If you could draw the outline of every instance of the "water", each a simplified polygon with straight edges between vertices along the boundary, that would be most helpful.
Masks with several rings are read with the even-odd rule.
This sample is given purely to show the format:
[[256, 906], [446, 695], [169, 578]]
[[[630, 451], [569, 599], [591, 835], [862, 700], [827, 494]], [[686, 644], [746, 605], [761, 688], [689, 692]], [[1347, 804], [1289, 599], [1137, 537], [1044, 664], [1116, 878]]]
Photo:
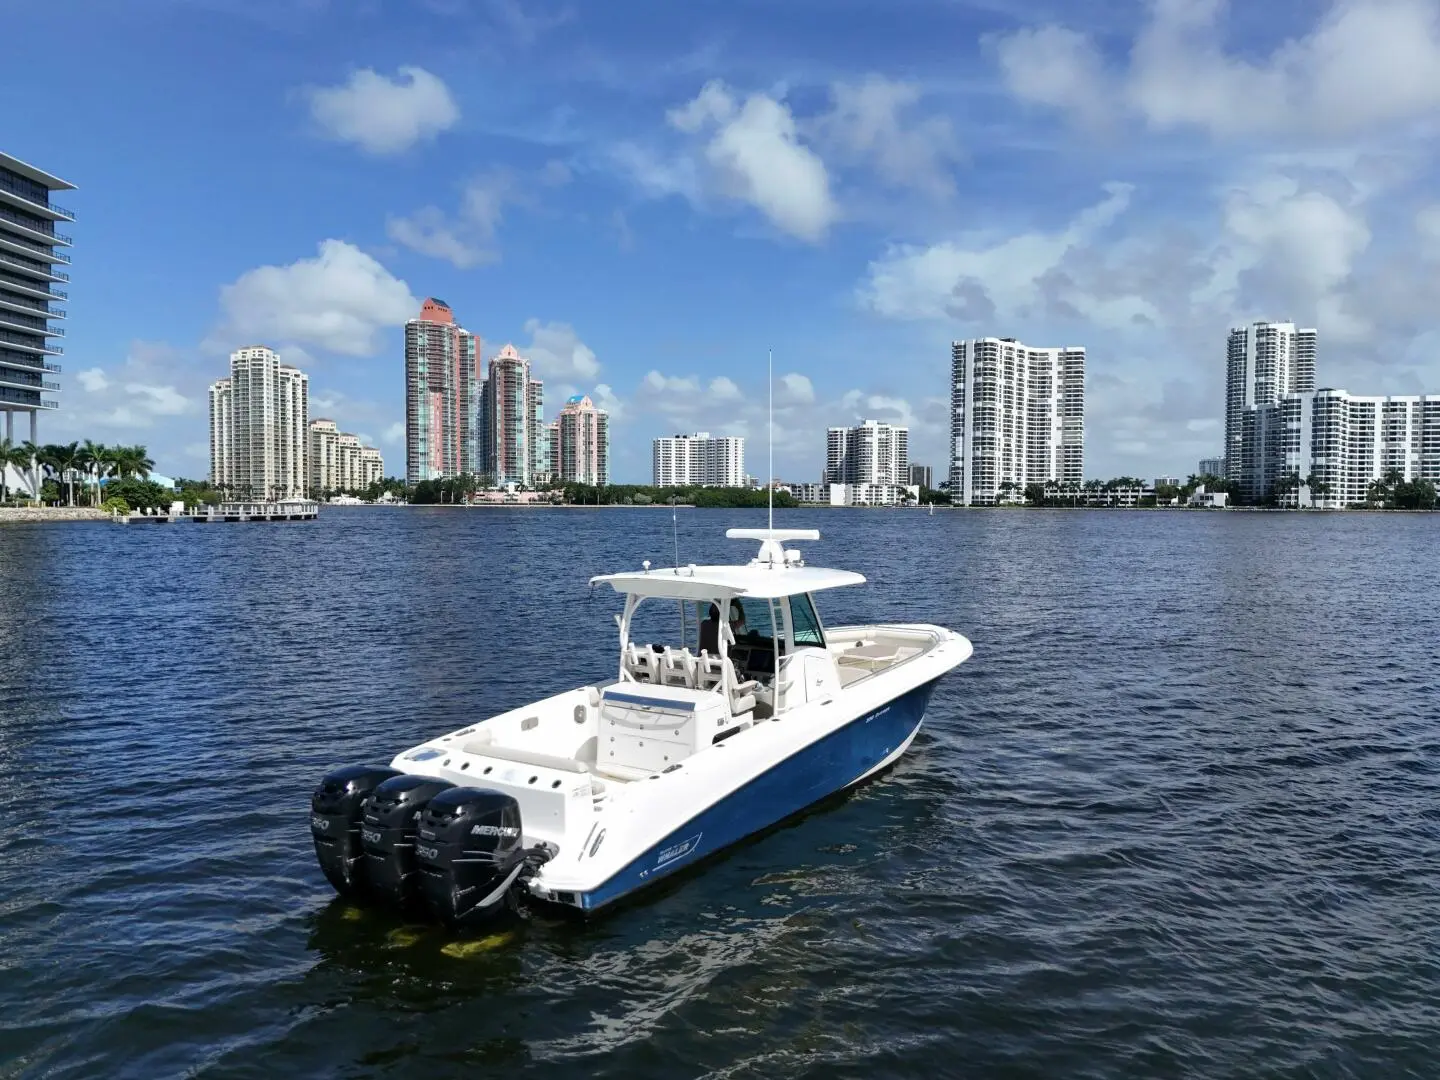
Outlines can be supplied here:
[[[613, 596], [588, 597], [588, 574], [671, 560], [670, 516], [662, 511], [329, 509], [315, 525], [0, 527], [0, 1077], [425, 1077], [504, 1075], [628, 1077], [1388, 1077], [1440, 1075], [1440, 843], [1435, 649], [1440, 637], [1440, 516], [1039, 512], [792, 512], [782, 523], [822, 528], [811, 562], [862, 570], [872, 584], [821, 598], [829, 622], [898, 619], [946, 623], [974, 639], [975, 657], [939, 685], [923, 735], [891, 773], [591, 924], [539, 915], [499, 936], [466, 943], [336, 901], [312, 861], [306, 812], [313, 783], [332, 764], [379, 759], [443, 730], [595, 678], [613, 669]], [[682, 512], [682, 560], [749, 557], [722, 528], [762, 522], [759, 513]]]

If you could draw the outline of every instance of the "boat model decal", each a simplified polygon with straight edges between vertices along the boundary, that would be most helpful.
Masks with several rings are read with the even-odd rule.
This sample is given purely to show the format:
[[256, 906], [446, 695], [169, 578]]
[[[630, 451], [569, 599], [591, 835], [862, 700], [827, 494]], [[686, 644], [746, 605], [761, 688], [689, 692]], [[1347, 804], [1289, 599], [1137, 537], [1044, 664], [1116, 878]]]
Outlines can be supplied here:
[[660, 851], [657, 857], [655, 868], [657, 869], [692, 853], [698, 846], [704, 832], [702, 832], [664, 849]]

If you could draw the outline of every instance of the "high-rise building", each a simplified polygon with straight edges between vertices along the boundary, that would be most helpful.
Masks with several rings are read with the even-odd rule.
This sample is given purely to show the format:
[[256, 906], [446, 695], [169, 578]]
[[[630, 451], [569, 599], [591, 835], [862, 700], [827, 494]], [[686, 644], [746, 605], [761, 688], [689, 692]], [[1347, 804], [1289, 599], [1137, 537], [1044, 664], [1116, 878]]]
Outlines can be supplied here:
[[652, 445], [652, 483], [658, 487], [704, 486], [709, 487], [744, 487], [746, 483], [745, 462], [745, 438], [733, 436], [712, 437], [707, 431], [688, 435], [679, 434], [654, 439]]
[[209, 389], [211, 482], [237, 498], [268, 500], [305, 497], [309, 490], [308, 376], [293, 366], [281, 364], [277, 353], [264, 346], [248, 346], [230, 354], [230, 376], [216, 381]]
[[1315, 392], [1286, 394], [1275, 403], [1251, 407], [1245, 410], [1241, 450], [1250, 467], [1238, 478], [1243, 496], [1253, 501], [1277, 493], [1277, 482], [1283, 477], [1293, 478], [1292, 486], [1280, 496], [1281, 505], [1341, 508], [1366, 501], [1369, 484], [1397, 472], [1404, 481], [1424, 479], [1440, 485], [1440, 395], [1353, 396], [1341, 389], [1321, 389]]
[[483, 383], [479, 365], [480, 339], [456, 324], [453, 311], [444, 301], [431, 297], [424, 301], [419, 316], [405, 325], [407, 483], [482, 472], [483, 433], [479, 429]]
[[[74, 185], [6, 154], [0, 152], [0, 412], [4, 413], [3, 435], [7, 440], [38, 442], [37, 415], [40, 410], [57, 408], [58, 403], [41, 395], [59, 392], [59, 364], [50, 358], [63, 354], [63, 347], [48, 340], [65, 337], [65, 330], [51, 325], [50, 320], [66, 318], [67, 312], [50, 304], [67, 299], [68, 274], [56, 266], [68, 266], [72, 258], [60, 249], [71, 245], [71, 238], [58, 232], [56, 225], [75, 221], [74, 213], [50, 201], [51, 191], [74, 190]], [[39, 478], [31, 468], [11, 470], [11, 482], [21, 483], [33, 493]], [[28, 432], [15, 432], [15, 413], [28, 414]]]
[[912, 463], [909, 467], [909, 484], [927, 489], [932, 488], [933, 475], [931, 466]]
[[359, 490], [383, 478], [383, 459], [378, 448], [364, 446], [357, 435], [341, 432], [333, 420], [318, 417], [309, 424], [309, 458], [310, 494], [319, 497], [322, 493]]
[[1223, 479], [1227, 475], [1224, 457], [1199, 459], [1197, 476], [1211, 476]]
[[835, 427], [827, 430], [827, 455], [824, 482], [843, 484], [885, 484], [906, 486], [910, 483], [908, 456], [908, 428], [867, 420], [851, 428]]
[[485, 472], [492, 474], [496, 483], [532, 486], [542, 481], [549, 470], [548, 428], [543, 421], [543, 386], [540, 380], [532, 378], [529, 361], [518, 354], [513, 345], [506, 344], [490, 362], [485, 388], [484, 411], [487, 434], [487, 456]]
[[552, 478], [559, 482], [576, 482], [599, 487], [609, 483], [608, 413], [596, 408], [588, 396], [577, 395], [570, 397], [551, 427]]
[[962, 505], [986, 505], [1022, 500], [1027, 484], [1051, 482], [1080, 485], [1084, 478], [1085, 349], [1081, 347], [1035, 348], [1011, 338], [991, 338], [952, 342], [951, 457], [949, 483], [951, 500]]
[[1250, 326], [1231, 329], [1228, 338], [1224, 459], [1227, 479], [1243, 483], [1245, 476], [1257, 477], [1262, 469], [1262, 462], [1244, 459], [1246, 409], [1273, 404], [1286, 394], [1314, 392], [1315, 387], [1317, 343], [1317, 330], [1297, 329], [1293, 322], [1256, 322]]

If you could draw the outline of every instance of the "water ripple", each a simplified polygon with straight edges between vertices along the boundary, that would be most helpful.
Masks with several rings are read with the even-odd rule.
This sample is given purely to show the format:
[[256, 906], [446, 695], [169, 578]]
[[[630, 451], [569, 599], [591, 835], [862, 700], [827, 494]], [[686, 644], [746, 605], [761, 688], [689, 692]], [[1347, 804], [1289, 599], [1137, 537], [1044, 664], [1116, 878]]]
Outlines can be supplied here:
[[[380, 759], [433, 733], [609, 673], [614, 600], [585, 590], [589, 573], [666, 559], [674, 538], [662, 513], [333, 509], [313, 526], [243, 529], [0, 528], [0, 1078], [538, 1075], [616, 1077], [1431, 1077], [1440, 1036], [1440, 701], [1433, 678], [1440, 600], [1435, 516], [1050, 513], [792, 513], [786, 523], [823, 529], [812, 560], [861, 570], [872, 585], [823, 597], [828, 621], [941, 621], [974, 638], [975, 658], [938, 688], [925, 732], [895, 770], [590, 925], [540, 912], [460, 956], [446, 933], [336, 901], [313, 866], [303, 812], [314, 781], [334, 763]], [[682, 559], [704, 561], [741, 555], [721, 534], [748, 516], [694, 511], [681, 516]]]

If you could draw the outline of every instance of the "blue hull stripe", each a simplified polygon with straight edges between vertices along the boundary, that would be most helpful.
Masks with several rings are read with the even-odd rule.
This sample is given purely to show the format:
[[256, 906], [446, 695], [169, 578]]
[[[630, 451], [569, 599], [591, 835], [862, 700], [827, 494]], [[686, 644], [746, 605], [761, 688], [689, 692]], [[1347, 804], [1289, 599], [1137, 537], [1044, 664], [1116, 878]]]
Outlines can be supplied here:
[[780, 821], [846, 787], [879, 764], [907, 740], [920, 725], [935, 683], [934, 679], [807, 746], [683, 824], [595, 890], [579, 895], [580, 906], [588, 911], [606, 905]]

